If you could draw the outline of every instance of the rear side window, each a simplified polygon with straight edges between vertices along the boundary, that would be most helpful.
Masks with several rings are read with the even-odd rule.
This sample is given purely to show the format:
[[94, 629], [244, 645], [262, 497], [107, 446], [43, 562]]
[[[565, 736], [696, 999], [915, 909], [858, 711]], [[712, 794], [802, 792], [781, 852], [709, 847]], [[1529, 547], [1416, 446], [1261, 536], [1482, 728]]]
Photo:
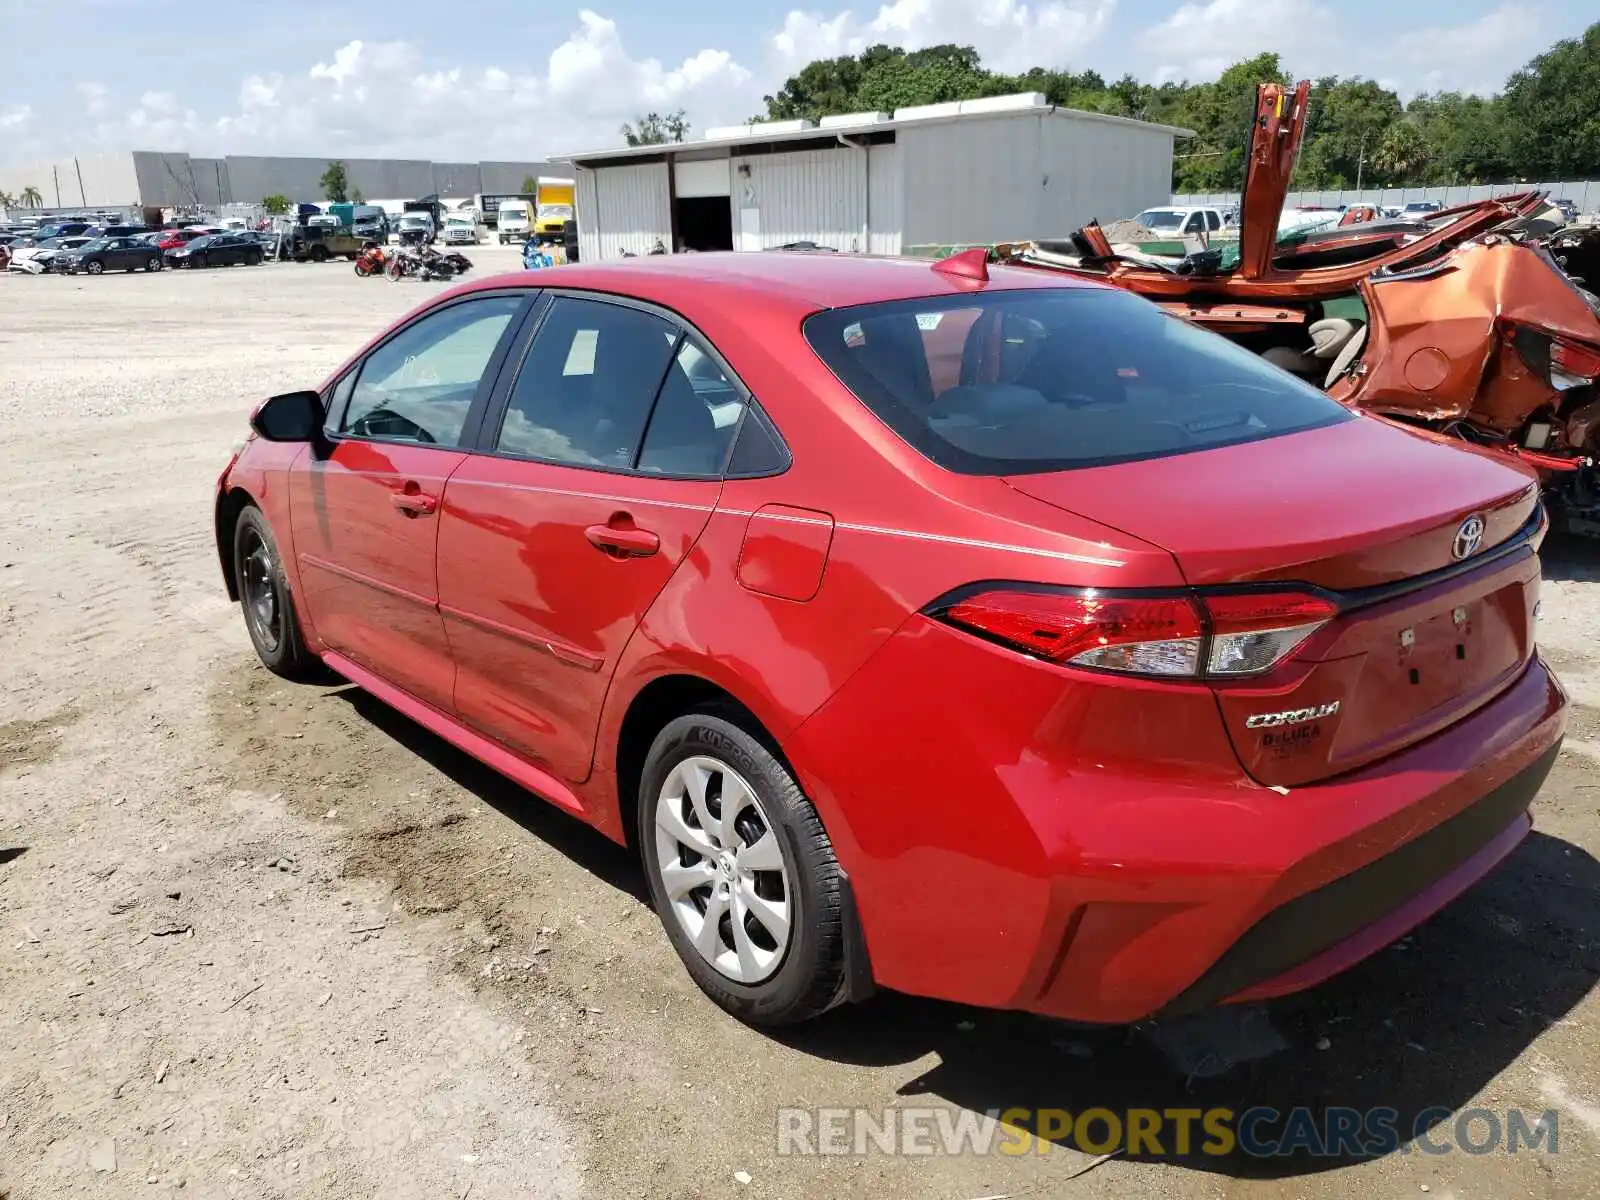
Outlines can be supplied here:
[[1350, 413], [1317, 390], [1221, 337], [1196, 327], [1131, 294], [1104, 288], [1061, 288], [946, 297], [826, 310], [805, 322], [806, 339], [839, 379], [886, 424], [931, 461], [963, 474], [1002, 475], [1044, 472], [1171, 455], [1252, 441], [1354, 419]]
[[584, 299], [557, 297], [539, 328], [512, 390], [497, 446], [503, 452], [570, 465], [613, 468], [631, 468], [655, 398], [674, 353], [678, 330], [657, 316], [628, 307]]

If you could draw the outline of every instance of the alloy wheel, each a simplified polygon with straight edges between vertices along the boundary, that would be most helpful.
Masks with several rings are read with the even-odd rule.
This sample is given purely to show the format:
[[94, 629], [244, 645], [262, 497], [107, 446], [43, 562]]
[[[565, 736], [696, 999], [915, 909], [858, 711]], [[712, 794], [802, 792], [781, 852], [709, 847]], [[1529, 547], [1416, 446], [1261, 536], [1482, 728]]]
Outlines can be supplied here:
[[245, 616], [263, 649], [270, 654], [278, 648], [283, 633], [276, 581], [276, 572], [271, 553], [260, 534], [253, 529], [246, 532], [240, 583]]
[[672, 914], [700, 956], [718, 972], [741, 984], [759, 984], [778, 971], [792, 937], [795, 893], [774, 827], [753, 788], [729, 764], [710, 756], [692, 756], [675, 765], [663, 783], [655, 808], [656, 869]]

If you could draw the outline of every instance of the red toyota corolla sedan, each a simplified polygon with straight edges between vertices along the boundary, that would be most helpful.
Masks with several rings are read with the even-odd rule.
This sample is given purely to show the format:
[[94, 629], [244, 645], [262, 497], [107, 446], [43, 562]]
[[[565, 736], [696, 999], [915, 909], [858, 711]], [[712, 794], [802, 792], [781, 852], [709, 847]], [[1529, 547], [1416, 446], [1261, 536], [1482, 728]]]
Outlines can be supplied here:
[[700, 255], [605, 263], [487, 279], [435, 298], [379, 337], [315, 391], [273, 397], [218, 483], [215, 529], [226, 581], [265, 665], [292, 677], [320, 662], [640, 855], [665, 931], [699, 986], [740, 1019], [773, 1024], [803, 1019], [879, 985], [928, 996], [1110, 1023], [1314, 985], [1394, 939], [1482, 877], [1518, 843], [1563, 733], [1566, 700], [1534, 644], [1543, 515], [1534, 480], [1504, 460], [1352, 412], [1253, 355], [1119, 290], [1028, 270], [799, 254]]

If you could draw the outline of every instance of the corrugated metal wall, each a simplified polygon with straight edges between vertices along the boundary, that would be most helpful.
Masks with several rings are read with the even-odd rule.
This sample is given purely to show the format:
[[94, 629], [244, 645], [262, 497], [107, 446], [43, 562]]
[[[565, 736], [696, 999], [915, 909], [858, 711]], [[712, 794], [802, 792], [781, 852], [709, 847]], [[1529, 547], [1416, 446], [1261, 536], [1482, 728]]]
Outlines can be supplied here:
[[635, 254], [646, 254], [656, 240], [670, 242], [670, 219], [666, 163], [653, 163], [603, 167], [597, 170], [578, 170], [576, 195], [581, 261], [592, 261], [618, 258], [624, 248]]
[[1167, 201], [1170, 185], [1172, 135], [1157, 128], [1057, 113], [902, 127], [897, 135], [904, 166], [905, 244], [989, 243], [1009, 239], [1060, 236], [1095, 217], [1110, 219]]
[[44, 208], [70, 208], [78, 206], [116, 206], [136, 205], [140, 202], [139, 179], [135, 155], [124, 151], [97, 155], [83, 155], [0, 168], [0, 190], [18, 199], [28, 187], [37, 190]]
[[901, 253], [904, 221], [901, 156], [897, 144], [871, 146], [868, 166], [870, 243], [870, 253], [892, 255]]
[[[1554, 199], [1571, 199], [1584, 213], [1600, 211], [1600, 181], [1547, 181], [1447, 187], [1376, 188], [1289, 192], [1286, 206], [1315, 205], [1329, 207], [1355, 203], [1367, 203], [1398, 206], [1417, 201], [1431, 201], [1449, 207], [1521, 191], [1538, 190], [1546, 192]], [[1173, 204], [1236, 207], [1241, 199], [1238, 192], [1200, 194], [1181, 194], [1170, 197]]]
[[867, 248], [865, 222], [866, 152], [860, 149], [843, 148], [733, 157], [734, 232], [751, 228], [744, 221], [742, 210], [755, 209], [758, 215], [760, 247], [764, 249], [798, 241], [810, 241], [842, 251], [864, 252]]

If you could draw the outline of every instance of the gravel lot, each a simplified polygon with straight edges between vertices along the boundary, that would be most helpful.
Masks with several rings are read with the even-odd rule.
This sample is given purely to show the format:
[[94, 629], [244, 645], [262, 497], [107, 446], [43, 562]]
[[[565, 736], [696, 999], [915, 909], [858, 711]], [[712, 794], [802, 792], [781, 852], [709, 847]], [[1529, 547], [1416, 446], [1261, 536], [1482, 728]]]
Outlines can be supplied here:
[[[1133, 1031], [1087, 1033], [1024, 1017], [887, 996], [777, 1040], [739, 1027], [698, 996], [661, 935], [630, 856], [348, 687], [291, 687], [260, 669], [220, 582], [210, 531], [211, 487], [255, 399], [317, 382], [363, 340], [440, 286], [359, 279], [339, 263], [95, 278], [0, 279], [0, 1197], [386, 1197], [932, 1197], [1600, 1196], [1600, 1002], [1596, 1001], [1600, 820], [1600, 547], [1554, 546], [1547, 556], [1544, 644], [1577, 702], [1567, 748], [1536, 806], [1539, 830], [1498, 873], [1403, 944], [1306, 997]], [[1395, 1153], [1377, 1160], [1164, 1157], [1096, 1162], [1070, 1146], [1024, 1155], [779, 1157], [774, 1115], [778, 1106], [1195, 1107], [1394, 1106], [1404, 1130], [1427, 1107], [1560, 1110], [1560, 1153]], [[468, 250], [484, 272], [515, 268], [515, 249]]]

